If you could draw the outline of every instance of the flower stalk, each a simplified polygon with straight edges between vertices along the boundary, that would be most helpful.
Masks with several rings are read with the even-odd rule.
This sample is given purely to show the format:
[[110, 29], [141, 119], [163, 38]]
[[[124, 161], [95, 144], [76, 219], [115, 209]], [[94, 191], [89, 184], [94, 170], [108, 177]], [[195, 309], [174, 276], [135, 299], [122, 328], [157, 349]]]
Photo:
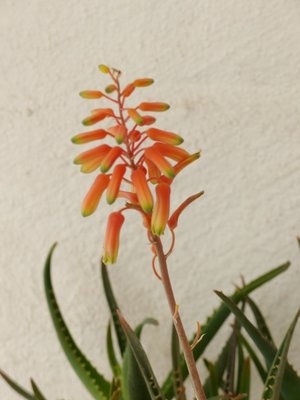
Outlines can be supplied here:
[[165, 255], [163, 249], [162, 243], [159, 237], [153, 234], [152, 238], [153, 244], [155, 247], [158, 260], [160, 268], [161, 279], [165, 292], [168, 302], [171, 313], [173, 317], [173, 322], [179, 338], [186, 362], [189, 372], [195, 395], [196, 395], [197, 400], [206, 400], [206, 397], [200, 378], [196, 365], [192, 349], [190, 345], [183, 325], [175, 298], [174, 292], [172, 286], [170, 279]]

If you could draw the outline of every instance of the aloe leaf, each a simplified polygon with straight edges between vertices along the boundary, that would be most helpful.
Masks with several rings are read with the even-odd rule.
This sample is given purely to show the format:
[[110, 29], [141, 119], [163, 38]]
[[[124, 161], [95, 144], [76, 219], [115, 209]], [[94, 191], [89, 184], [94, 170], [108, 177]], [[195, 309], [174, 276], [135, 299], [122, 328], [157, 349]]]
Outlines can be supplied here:
[[106, 265], [101, 261], [101, 273], [103, 286], [107, 301], [111, 314], [119, 347], [122, 357], [126, 347], [126, 337], [120, 325], [119, 319], [116, 311], [120, 309], [115, 298], [111, 285]]
[[109, 382], [96, 370], [78, 347], [71, 335], [60, 311], [52, 285], [51, 274], [51, 261], [53, 252], [57, 244], [54, 244], [51, 249], [46, 260], [44, 271], [44, 283], [47, 301], [54, 326], [56, 332], [61, 345], [68, 359], [74, 370], [86, 388], [95, 399], [100, 400], [107, 400], [108, 398], [110, 386]]
[[237, 337], [236, 336], [236, 327], [233, 327], [233, 332], [230, 343], [229, 348], [227, 362], [227, 372], [225, 382], [225, 393], [233, 393], [234, 391], [234, 380], [235, 376], [236, 358]]
[[266, 371], [255, 352], [249, 343], [241, 333], [240, 332], [239, 337], [240, 343], [244, 346], [253, 362], [261, 378], [263, 383], [265, 382], [267, 376], [267, 372]]
[[[122, 377], [122, 390], [125, 400], [151, 400], [147, 385], [141, 371], [140, 367], [130, 346], [126, 346], [123, 360]], [[140, 324], [135, 328], [135, 334], [139, 340], [143, 329], [146, 324], [158, 325], [158, 323], [155, 319], [147, 318]]]
[[45, 396], [43, 395], [41, 391], [38, 387], [36, 383], [35, 383], [33, 379], [31, 379], [31, 384], [35, 398], [37, 400], [46, 400]]
[[[226, 296], [221, 292], [215, 291], [218, 296], [223, 300], [226, 305], [232, 312], [236, 317], [252, 339], [261, 352], [265, 359], [268, 366], [270, 367], [272, 363], [277, 351], [275, 347], [269, 342], [238, 308], [231, 299]], [[300, 386], [300, 379], [295, 372], [291, 366], [287, 363], [283, 382], [282, 387], [282, 396], [287, 400], [299, 400]]]
[[8, 384], [12, 389], [24, 398], [28, 400], [35, 400], [34, 395], [30, 393], [26, 390], [20, 385], [15, 381], [9, 377], [6, 373], [1, 370], [0, 369], [0, 374], [2, 377]]
[[250, 399], [250, 380], [251, 374], [250, 363], [250, 359], [251, 358], [247, 357], [243, 360], [243, 363], [241, 375], [240, 384], [238, 389], [238, 393], [241, 394], [245, 394], [246, 396], [244, 397], [245, 399], [246, 400]]
[[120, 373], [121, 369], [115, 354], [112, 337], [111, 326], [110, 321], [108, 324], [106, 339], [106, 344], [108, 357], [111, 368], [113, 373], [116, 377], [120, 375]]
[[[228, 356], [231, 340], [233, 334], [231, 334], [216, 361], [214, 364], [214, 368], [218, 387], [220, 387], [222, 380], [223, 375], [226, 369], [227, 364]], [[208, 376], [203, 386], [205, 393], [209, 393], [209, 389], [212, 385], [210, 376]]]
[[204, 359], [204, 362], [207, 369], [209, 373], [210, 379], [210, 385], [208, 388], [207, 392], [204, 393], [209, 396], [218, 396], [218, 383], [217, 374], [215, 369], [215, 365], [210, 361], [206, 359]]
[[185, 389], [185, 388], [182, 377], [180, 362], [180, 346], [177, 332], [174, 326], [174, 324], [172, 324], [172, 329], [171, 352], [172, 358], [173, 374], [173, 378], [175, 397], [176, 400], [186, 400]]
[[[145, 352], [136, 334], [131, 328], [120, 312], [119, 315], [120, 323], [122, 327], [125, 334], [134, 357], [139, 367], [141, 373], [147, 386], [148, 392], [151, 400], [164, 400], [164, 397], [158, 384], [155, 376], [149, 361]], [[136, 399], [142, 400], [146, 400], [148, 398], [142, 397], [136, 397]], [[133, 396], [128, 399], [133, 400]]]
[[241, 384], [243, 371], [245, 358], [243, 348], [240, 340], [238, 337], [238, 362], [237, 377], [236, 390], [235, 392], [239, 393]]
[[109, 400], [120, 400], [122, 396], [120, 384], [120, 382], [119, 378], [113, 377], [112, 383], [111, 384]]
[[246, 299], [247, 304], [249, 305], [255, 318], [257, 325], [258, 329], [261, 333], [268, 341], [274, 345], [275, 345], [269, 329], [264, 317], [262, 313], [257, 305], [251, 298], [247, 296]]
[[[206, 334], [194, 349], [193, 352], [195, 360], [198, 360], [205, 350], [208, 345], [214, 337], [230, 314], [229, 309], [222, 303], [207, 320], [205, 324], [202, 325], [202, 332]], [[290, 261], [278, 267], [273, 269], [247, 284], [241, 288], [235, 291], [231, 298], [234, 303], [237, 303], [245, 298], [250, 293], [274, 278], [288, 269], [290, 265]], [[162, 391], [168, 400], [172, 399], [174, 395], [172, 372], [170, 372], [162, 385]], [[188, 370], [183, 355], [181, 355], [181, 359], [180, 361], [183, 379], [185, 379], [188, 375]]]
[[[276, 354], [272, 365], [269, 371], [266, 381], [263, 393], [262, 400], [279, 400], [280, 396], [280, 392], [283, 381], [284, 373], [286, 367], [287, 361], [287, 355], [296, 324], [300, 315], [300, 309], [296, 315], [290, 326], [280, 347]], [[297, 395], [299, 396], [300, 391]]]

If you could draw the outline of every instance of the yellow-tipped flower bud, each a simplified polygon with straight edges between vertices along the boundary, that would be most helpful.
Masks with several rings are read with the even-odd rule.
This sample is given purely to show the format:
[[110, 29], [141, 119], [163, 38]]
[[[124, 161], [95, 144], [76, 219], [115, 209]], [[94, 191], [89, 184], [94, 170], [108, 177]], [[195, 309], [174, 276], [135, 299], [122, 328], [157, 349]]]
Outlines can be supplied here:
[[103, 95], [103, 93], [99, 91], [93, 90], [84, 90], [86, 91], [82, 91], [78, 94], [83, 98], [88, 99], [97, 99], [102, 97]]
[[164, 233], [165, 227], [168, 221], [170, 208], [170, 186], [165, 183], [159, 183], [156, 187], [156, 200], [155, 202], [151, 220], [151, 229], [153, 234], [159, 236]]
[[109, 73], [110, 70], [109, 67], [103, 64], [100, 64], [98, 67], [100, 71], [101, 72], [106, 74]]
[[117, 86], [113, 84], [109, 84], [111, 85], [106, 86], [105, 91], [107, 94], [113, 93], [113, 92], [117, 90]]

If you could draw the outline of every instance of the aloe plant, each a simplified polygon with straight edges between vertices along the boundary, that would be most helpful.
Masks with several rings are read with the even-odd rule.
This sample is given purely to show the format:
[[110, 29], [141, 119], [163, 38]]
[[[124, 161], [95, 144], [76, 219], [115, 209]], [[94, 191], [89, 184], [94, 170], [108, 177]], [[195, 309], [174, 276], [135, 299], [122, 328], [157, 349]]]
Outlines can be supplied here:
[[[58, 340], [64, 353], [75, 373], [91, 397], [96, 400], [186, 400], [185, 381], [189, 376], [196, 400], [235, 400], [257, 398], [257, 393], [251, 392], [251, 370], [256, 367], [264, 386], [261, 400], [299, 400], [300, 379], [287, 360], [288, 350], [299, 315], [298, 311], [281, 344], [277, 347], [270, 328], [259, 306], [250, 296], [252, 292], [287, 270], [291, 266], [289, 262], [275, 268], [249, 283], [245, 283], [228, 297], [221, 292], [216, 292], [222, 301], [219, 306], [206, 321], [189, 340], [184, 327], [169, 274], [168, 257], [174, 251], [179, 218], [185, 209], [204, 194], [203, 190], [189, 197], [171, 213], [171, 200], [173, 193], [173, 183], [183, 169], [200, 158], [200, 151], [190, 153], [182, 147], [183, 139], [179, 134], [154, 127], [156, 117], [146, 114], [168, 111], [168, 103], [143, 101], [134, 106], [126, 104], [131, 94], [154, 83], [152, 78], [138, 78], [121, 88], [120, 70], [101, 64], [98, 69], [111, 80], [104, 90], [85, 90], [80, 93], [81, 98], [109, 102], [109, 108], [96, 108], [82, 122], [84, 126], [91, 126], [106, 120], [110, 126], [78, 134], [71, 139], [77, 145], [106, 140], [107, 142], [80, 153], [73, 161], [83, 173], [97, 172], [94, 182], [84, 198], [81, 210], [84, 217], [92, 215], [96, 211], [104, 192], [109, 205], [125, 198], [125, 203], [108, 217], [101, 261], [101, 277], [110, 315], [106, 335], [107, 356], [111, 370], [109, 377], [98, 371], [79, 347], [68, 327], [62, 314], [51, 277], [52, 258], [56, 243], [51, 247], [44, 268], [44, 287], [49, 311]], [[135, 211], [142, 219], [152, 256], [152, 266], [154, 274], [159, 280], [170, 310], [170, 323], [172, 330], [170, 337], [170, 356], [172, 368], [167, 377], [158, 377], [148, 358], [142, 343], [142, 331], [146, 325], [158, 325], [154, 318], [146, 318], [134, 329], [130, 326], [121, 310], [111, 284], [106, 265], [117, 262], [120, 244], [120, 235], [127, 211]], [[15, 392], [27, 400], [47, 400], [47, 389], [42, 388], [30, 377], [30, 389], [25, 389], [1, 370], [0, 375]], [[207, 359], [205, 352], [231, 313], [234, 317], [232, 329], [216, 360]], [[203, 385], [196, 363], [200, 359], [206, 365], [207, 377]], [[167, 230], [171, 238], [170, 248], [164, 248], [162, 236]], [[248, 317], [249, 312], [253, 314], [254, 324]], [[260, 360], [264, 357], [265, 365]]]

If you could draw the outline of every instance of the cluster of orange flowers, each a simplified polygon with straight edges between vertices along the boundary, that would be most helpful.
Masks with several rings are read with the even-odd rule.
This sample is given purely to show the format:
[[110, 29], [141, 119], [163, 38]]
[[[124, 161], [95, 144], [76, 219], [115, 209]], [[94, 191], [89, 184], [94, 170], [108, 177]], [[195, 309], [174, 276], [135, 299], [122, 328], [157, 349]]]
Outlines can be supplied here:
[[183, 141], [182, 137], [174, 133], [151, 127], [157, 120], [151, 115], [143, 114], [147, 112], [162, 112], [169, 109], [169, 105], [161, 102], [143, 102], [134, 108], [125, 106], [126, 99], [137, 89], [151, 85], [154, 81], [149, 78], [136, 79], [121, 90], [120, 83], [120, 71], [108, 67], [100, 64], [99, 69], [102, 73], [109, 75], [112, 81], [103, 91], [93, 90], [81, 91], [80, 96], [86, 99], [107, 99], [115, 108], [99, 108], [92, 110], [91, 115], [82, 121], [83, 125], [90, 126], [105, 120], [113, 121], [111, 127], [104, 129], [98, 129], [76, 135], [71, 139], [74, 144], [83, 144], [108, 138], [114, 140], [115, 144], [101, 144], [80, 154], [75, 158], [74, 163], [81, 165], [81, 172], [88, 173], [98, 170], [98, 175], [84, 199], [82, 205], [82, 216], [89, 216], [95, 211], [104, 192], [106, 192], [106, 199], [109, 204], [114, 203], [119, 197], [126, 200], [125, 206], [117, 212], [113, 212], [109, 215], [104, 245], [103, 262], [108, 263], [116, 262], [119, 246], [120, 231], [124, 221], [123, 212], [128, 209], [136, 209], [141, 213], [150, 241], [156, 235], [160, 237], [164, 232], [167, 225], [170, 229], [174, 243], [174, 232], [180, 214], [184, 208], [204, 192], [189, 197], [170, 217], [170, 201], [171, 185], [176, 175], [184, 168], [200, 156], [199, 152], [192, 154], [179, 147]]

